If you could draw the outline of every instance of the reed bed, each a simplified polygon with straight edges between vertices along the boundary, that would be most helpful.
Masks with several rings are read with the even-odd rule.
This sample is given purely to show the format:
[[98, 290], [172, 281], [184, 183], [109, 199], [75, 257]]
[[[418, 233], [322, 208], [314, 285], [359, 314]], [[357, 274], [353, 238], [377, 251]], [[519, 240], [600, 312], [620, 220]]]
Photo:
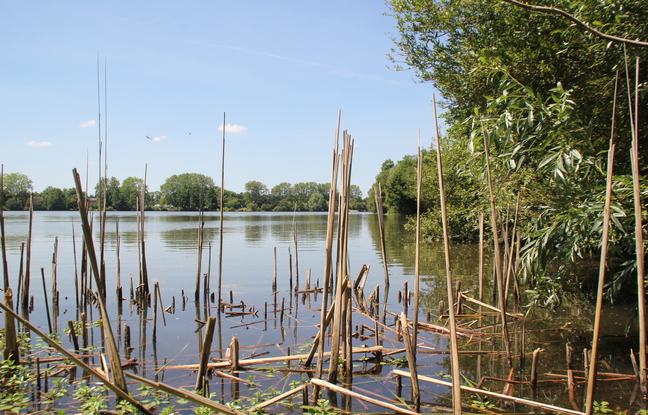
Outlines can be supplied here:
[[[566, 373], [539, 373], [543, 350], [526, 342], [533, 332], [527, 329], [525, 317], [507, 309], [509, 286], [513, 286], [519, 242], [514, 220], [511, 229], [502, 225], [491, 188], [491, 217], [494, 245], [494, 280], [498, 297], [496, 306], [484, 302], [483, 215], [480, 219], [480, 270], [478, 299], [461, 290], [460, 280], [453, 281], [445, 214], [440, 138], [436, 139], [444, 234], [447, 297], [436, 313], [421, 310], [419, 278], [419, 237], [416, 243], [416, 276], [413, 293], [406, 281], [396, 300], [389, 298], [388, 260], [381, 223], [381, 249], [384, 266], [384, 300], [380, 300], [380, 283], [365, 293], [370, 267], [352, 270], [348, 267], [349, 200], [354, 140], [345, 130], [342, 134], [342, 151], [339, 147], [340, 116], [333, 149], [330, 197], [322, 286], [311, 285], [309, 269], [304, 290], [300, 290], [296, 226], [292, 235], [294, 254], [289, 250], [289, 292], [277, 291], [277, 250], [270, 296], [274, 300], [259, 307], [234, 298], [232, 291], [228, 303], [221, 297], [222, 252], [219, 259], [218, 293], [211, 292], [207, 272], [201, 285], [204, 220], [199, 214], [196, 280], [193, 303], [181, 292], [181, 312], [193, 306], [197, 351], [184, 357], [191, 362], [159, 361], [156, 343], [167, 335], [158, 324], [158, 315], [166, 326], [166, 314], [176, 314], [175, 297], [171, 298], [171, 306], [163, 308], [163, 291], [156, 281], [151, 292], [146, 261], [144, 179], [138, 214], [138, 286], [131, 286], [131, 298], [123, 298], [119, 276], [117, 287], [117, 319], [112, 318], [106, 306], [105, 274], [95, 252], [91, 221], [78, 172], [73, 171], [83, 232], [80, 289], [76, 289], [77, 321], [69, 320], [64, 333], [50, 323], [47, 335], [29, 321], [30, 239], [27, 244], [26, 268], [18, 286], [22, 290], [21, 317], [14, 309], [9, 277], [5, 277], [3, 309], [5, 356], [34, 373], [32, 398], [21, 407], [27, 410], [40, 410], [49, 404], [41, 390], [55, 387], [52, 379], [65, 378], [71, 385], [78, 381], [103, 384], [107, 389], [102, 398], [110, 397], [117, 406], [123, 400], [142, 413], [153, 413], [156, 409], [133, 393], [126, 380], [151, 387], [169, 397], [166, 402], [187, 410], [187, 401], [221, 413], [239, 414], [259, 411], [292, 412], [334, 407], [349, 413], [379, 412], [424, 413], [472, 410], [514, 412], [537, 408], [558, 413], [580, 415], [583, 404], [575, 392], [586, 377], [597, 377], [602, 389], [635, 382], [639, 375], [601, 373], [595, 364], [581, 368], [574, 367], [573, 352], [567, 349]], [[223, 326], [278, 332], [281, 340], [261, 345], [240, 344], [237, 335], [225, 340]], [[563, 408], [536, 400], [538, 384], [545, 390], [569, 388], [573, 408]], [[45, 348], [20, 354], [18, 336], [32, 332], [47, 343]], [[296, 354], [283, 339], [289, 331], [308, 331], [310, 342], [292, 346], [299, 349]], [[51, 280], [51, 298], [59, 298], [56, 280], [57, 246], [55, 242]], [[440, 365], [450, 370], [451, 383], [442, 380], [446, 375], [429, 373]], [[121, 320], [135, 316], [138, 336], [131, 336], [131, 326]], [[478, 375], [469, 382], [468, 372], [481, 373], [485, 364], [491, 376]], [[55, 341], [56, 336], [68, 339], [73, 351]], [[48, 314], [45, 270], [40, 269]], [[450, 355], [449, 363], [441, 363], [435, 358]], [[58, 300], [52, 301], [52, 310], [58, 316]], [[529, 371], [525, 366], [527, 354], [533, 360]], [[469, 364], [470, 370], [461, 371], [460, 363]], [[487, 395], [497, 400], [493, 403], [482, 400]], [[242, 382], [249, 389], [247, 394], [239, 388]], [[4, 254], [4, 227], [0, 208], [3, 242]], [[6, 259], [3, 264], [4, 275], [8, 275]], [[419, 148], [419, 173], [423, 170]], [[293, 263], [297, 280], [293, 285]], [[30, 238], [33, 217], [30, 209]], [[420, 199], [421, 178], [419, 174], [418, 189]], [[427, 321], [418, 321], [424, 313]], [[105, 227], [105, 211], [101, 219]]]

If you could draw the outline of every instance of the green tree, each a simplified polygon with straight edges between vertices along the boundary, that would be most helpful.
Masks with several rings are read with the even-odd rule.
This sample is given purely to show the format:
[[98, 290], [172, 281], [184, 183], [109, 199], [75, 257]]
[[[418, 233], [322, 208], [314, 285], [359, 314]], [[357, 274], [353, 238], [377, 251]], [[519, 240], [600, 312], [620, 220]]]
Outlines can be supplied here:
[[324, 198], [320, 193], [314, 192], [311, 196], [308, 201], [308, 210], [311, 211], [325, 211], [327, 208], [326, 201]]
[[[121, 201], [120, 186], [120, 181], [114, 176], [109, 179], [103, 177], [100, 179], [95, 187], [95, 196], [99, 202], [99, 206], [105, 206], [109, 210], [120, 210]], [[104, 198], [104, 193], [105, 195], [105, 201]]]
[[261, 209], [263, 205], [267, 204], [269, 192], [267, 186], [262, 183], [258, 181], [250, 181], [245, 184], [245, 191], [244, 196], [247, 208], [254, 211]]
[[168, 178], [160, 188], [160, 196], [161, 202], [167, 205], [184, 210], [198, 210], [217, 205], [216, 194], [216, 187], [213, 181], [210, 177], [201, 174], [193, 173], [186, 173], [178, 175], [174, 175]]
[[5, 208], [11, 210], [23, 210], [27, 208], [29, 199], [32, 189], [32, 182], [27, 175], [20, 173], [9, 173], [4, 175], [3, 179], [4, 189], [4, 193], [3, 195]]
[[[130, 210], [128, 211], [136, 210], [139, 204], [139, 200], [143, 183], [143, 179], [132, 177], [127, 177], [122, 183], [119, 191], [120, 193], [120, 203], [117, 209], [120, 210]], [[145, 191], [145, 204], [148, 205], [153, 204], [152, 196], [148, 194], [148, 185]]]
[[68, 208], [66, 201], [66, 197], [65, 193], [62, 189], [56, 188], [49, 186], [41, 192], [40, 197], [43, 208], [50, 211], [67, 210]]
[[[574, 111], [578, 118], [589, 126], [594, 137], [609, 138], [609, 122], [611, 118], [615, 71], [624, 67], [624, 45], [594, 36], [560, 16], [535, 13], [500, 1], [454, 0], [390, 0], [399, 33], [392, 58], [397, 67], [402, 64], [413, 69], [421, 82], [433, 82], [445, 100], [446, 116], [454, 139], [470, 131], [470, 124], [462, 123], [478, 109], [481, 113], [488, 105], [488, 99], [500, 96], [504, 91], [500, 82], [503, 78], [512, 79], [535, 93], [546, 94], [559, 83], [567, 91], [571, 91], [571, 99], [578, 104]], [[630, 0], [603, 2], [592, 0], [538, 0], [536, 4], [561, 8], [604, 32], [630, 39], [648, 40], [648, 8], [641, 2]], [[648, 105], [640, 108], [640, 137], [648, 134]], [[619, 119], [628, 120], [628, 99], [620, 99], [616, 107]], [[648, 49], [629, 45], [627, 49], [630, 57], [639, 56], [646, 63]], [[629, 137], [629, 122], [617, 123], [618, 137]], [[618, 172], [626, 172], [629, 166], [629, 157], [618, 162]], [[607, 140], [594, 139], [598, 146], [594, 151], [606, 151]], [[648, 144], [642, 145], [642, 166], [647, 166]], [[618, 142], [620, 153], [627, 154], [629, 139]], [[643, 69], [640, 74], [640, 85], [648, 82], [648, 71]], [[621, 82], [620, 97], [626, 97], [625, 82]], [[630, 68], [634, 74], [634, 60]]]

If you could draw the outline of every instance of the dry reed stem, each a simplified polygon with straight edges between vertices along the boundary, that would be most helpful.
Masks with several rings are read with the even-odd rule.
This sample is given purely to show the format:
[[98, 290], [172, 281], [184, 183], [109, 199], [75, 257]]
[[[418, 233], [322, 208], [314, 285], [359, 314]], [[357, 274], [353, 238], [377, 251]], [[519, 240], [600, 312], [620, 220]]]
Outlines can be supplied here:
[[[465, 386], [461, 385], [461, 389], [467, 392], [476, 393], [511, 401], [529, 406], [545, 409], [554, 412], [572, 415], [584, 415], [583, 412], [576, 411], [551, 405], [525, 399], [480, 389]], [[425, 376], [419, 376], [419, 380], [423, 381], [443, 385], [448, 387], [452, 387], [452, 383], [439, 380]], [[410, 373], [400, 370], [393, 370], [393, 373], [400, 376], [409, 377]]]
[[442, 220], [444, 235], [444, 243], [446, 274], [447, 298], [449, 306], [449, 313], [451, 353], [451, 359], [452, 381], [453, 387], [452, 391], [453, 411], [454, 415], [460, 415], [462, 411], [461, 390], [459, 386], [461, 378], [459, 363], [457, 337], [457, 330], [454, 309], [454, 303], [452, 285], [452, 274], [450, 258], [449, 239], [447, 220], [443, 174], [440, 139], [436, 109], [436, 102], [433, 94], [433, 102], [436, 136], [437, 163], [438, 171], [439, 191], [442, 215]]
[[318, 386], [327, 388], [332, 391], [344, 394], [348, 396], [356, 398], [388, 409], [399, 413], [411, 415], [418, 415], [418, 412], [411, 411], [411, 410], [394, 405], [390, 403], [371, 398], [352, 391], [346, 389], [323, 380], [314, 378], [315, 379], [311, 379], [311, 383]]
[[[299, 355], [294, 355], [270, 357], [266, 358], [246, 359], [239, 360], [239, 366], [248, 366], [296, 360], [306, 359], [309, 354], [301, 354]], [[369, 353], [382, 352], [383, 348], [382, 346], [374, 346], [370, 347], [356, 347], [352, 349], [352, 353]], [[167, 366], [166, 369], [191, 369], [196, 370], [200, 365], [194, 364], [185, 365]], [[208, 369], [214, 368], [229, 367], [231, 363], [227, 362], [217, 362], [208, 364]], [[330, 356], [332, 352], [325, 352], [324, 357]]]
[[74, 362], [75, 364], [94, 376], [98, 379], [107, 387], [122, 399], [126, 400], [133, 405], [139, 410], [147, 414], [154, 414], [138, 402], [127, 393], [96, 370], [84, 362], [80, 357], [75, 354], [70, 352], [37, 328], [32, 323], [16, 314], [14, 311], [3, 303], [0, 303], [0, 307], [23, 325], [43, 339], [48, 345]]
[[166, 384], [150, 380], [130, 373], [125, 373], [128, 377], [140, 383], [145, 384], [154, 388], [178, 397], [215, 410], [224, 413], [234, 415], [246, 415], [245, 413], [232, 409], [225, 405], [218, 403], [189, 391], [182, 388], [175, 388]]
[[263, 408], [273, 404], [302, 391], [307, 387], [307, 383], [296, 388], [290, 390], [286, 392], [264, 402], [256, 405], [246, 410], [246, 413], [250, 413], [258, 411]]
[[[117, 348], [105, 302], [100, 294], [98, 299], [101, 316], [103, 322], [102, 326], [104, 330], [107, 342], [107, 347], [110, 358], [110, 363], [113, 375], [114, 383], [118, 388], [127, 393], [127, 387], [120, 361], [119, 353]], [[85, 241], [90, 262], [97, 286], [99, 286], [99, 271], [90, 226], [88, 220], [88, 216], [85, 204], [83, 200], [83, 194], [79, 174], [75, 168], [73, 171], [76, 187], [77, 197], [77, 202], [81, 218]]]

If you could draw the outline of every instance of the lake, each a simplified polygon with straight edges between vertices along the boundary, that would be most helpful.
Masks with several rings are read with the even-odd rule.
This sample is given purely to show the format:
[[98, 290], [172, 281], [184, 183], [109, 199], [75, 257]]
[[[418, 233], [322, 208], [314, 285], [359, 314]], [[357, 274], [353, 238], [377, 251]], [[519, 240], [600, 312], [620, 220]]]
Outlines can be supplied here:
[[[237, 337], [249, 356], [270, 350], [271, 355], [306, 349], [316, 331], [322, 295], [295, 296], [290, 293], [290, 282], [304, 289], [309, 268], [312, 285], [322, 286], [326, 237], [327, 213], [227, 212], [223, 219], [222, 300], [242, 303], [255, 314], [225, 316], [218, 324], [213, 357], [220, 358], [233, 335]], [[121, 332], [125, 324], [133, 327], [133, 355], [139, 358], [139, 374], [153, 373], [171, 384], [189, 387], [196, 380], [192, 370], [158, 370], [162, 364], [170, 366], [197, 363], [202, 324], [210, 314], [220, 316], [214, 303], [196, 306], [193, 301], [197, 269], [199, 216], [197, 212], [145, 212], [145, 234], [148, 274], [151, 282], [159, 281], [163, 306], [168, 307], [175, 301], [175, 313], [166, 313], [166, 325], [157, 320], [157, 341], [152, 341], [152, 314], [150, 310], [143, 321], [136, 307], [126, 301], [119, 315], [115, 296], [118, 247], [120, 255], [120, 274], [124, 297], [129, 298], [130, 274], [138, 284], [138, 218], [135, 212], [108, 212], [105, 248], [108, 302], [113, 323], [123, 348]], [[399, 299], [407, 282], [409, 291], [414, 290], [415, 246], [414, 236], [404, 230], [406, 220], [399, 216], [385, 216], [386, 255], [390, 280], [389, 297], [384, 301], [384, 277], [377, 216], [369, 213], [351, 213], [349, 223], [349, 270], [353, 281], [364, 264], [370, 267], [365, 289], [368, 295], [379, 285], [381, 300], [395, 314], [405, 310]], [[81, 228], [79, 212], [34, 212], [31, 269], [31, 293], [34, 297], [34, 310], [29, 319], [47, 330], [41, 275], [43, 267], [49, 291], [55, 240], [58, 239], [57, 273], [60, 296], [60, 315], [54, 321], [60, 332], [69, 320], [79, 320], [75, 302], [75, 274], [81, 254]], [[572, 306], [553, 312], [538, 309], [531, 314], [524, 328], [528, 332], [524, 342], [516, 340], [514, 353], [529, 355], [536, 348], [543, 348], [540, 373], [564, 370], [565, 344], [572, 344], [577, 350], [574, 360], [576, 369], [582, 369], [582, 348], [587, 342], [591, 311], [589, 306]], [[446, 298], [444, 250], [442, 244], [424, 244], [421, 255], [421, 321], [425, 321], [429, 312], [433, 323], [437, 321], [439, 305]], [[477, 298], [479, 250], [473, 245], [451, 245], [453, 279], [461, 281], [461, 291]], [[5, 212], [9, 269], [12, 287], [16, 287], [19, 273], [21, 246], [28, 239], [28, 212]], [[217, 289], [220, 218], [218, 213], [208, 212], [203, 217], [205, 227], [201, 271], [211, 275], [211, 292]], [[506, 379], [508, 371], [501, 356], [463, 357], [461, 366], [464, 374], [477, 383], [484, 375]], [[621, 354], [617, 335], [602, 345], [610, 370], [632, 373], [627, 357]], [[450, 371], [448, 355], [429, 353], [419, 361], [422, 374], [433, 375]], [[362, 363], [376, 393], [393, 396], [393, 379], [384, 378], [390, 367], [369, 369]], [[610, 308], [607, 314], [610, 335], [621, 331], [628, 318], [626, 308]], [[563, 383], [543, 387], [550, 400], [569, 405]], [[423, 345], [437, 351], [448, 349], [446, 337], [427, 333]], [[427, 386], [435, 396], [425, 396], [423, 400], [447, 405], [448, 389], [440, 386]], [[622, 385], [614, 384], [615, 396], [604, 395], [606, 400], [618, 399], [628, 405], [631, 387], [621, 381]], [[300, 379], [293, 374], [283, 376], [269, 387], [267, 377], [263, 376], [263, 387], [284, 390], [289, 381]], [[280, 321], [271, 312], [284, 299], [287, 317]], [[214, 388], [221, 387], [220, 399], [227, 401], [240, 395], [226, 395], [224, 381], [214, 381]], [[272, 290], [276, 251], [277, 293]], [[492, 298], [491, 283], [485, 283], [485, 299]], [[492, 273], [487, 254], [485, 273], [488, 282]], [[98, 247], [99, 226], [97, 220], [94, 227], [95, 243]], [[464, 350], [476, 350], [476, 342], [468, 341]], [[98, 311], [90, 307], [90, 320], [98, 318]], [[515, 323], [513, 336], [519, 339], [520, 324]], [[364, 322], [354, 322], [354, 330], [362, 331]], [[91, 334], [99, 340], [101, 332], [96, 328]], [[471, 327], [478, 320], [471, 318], [466, 323]], [[372, 342], [359, 335], [357, 341]], [[70, 345], [66, 335], [62, 335], [64, 343]], [[271, 317], [265, 316], [267, 306]], [[75, 270], [75, 244], [77, 265]]]

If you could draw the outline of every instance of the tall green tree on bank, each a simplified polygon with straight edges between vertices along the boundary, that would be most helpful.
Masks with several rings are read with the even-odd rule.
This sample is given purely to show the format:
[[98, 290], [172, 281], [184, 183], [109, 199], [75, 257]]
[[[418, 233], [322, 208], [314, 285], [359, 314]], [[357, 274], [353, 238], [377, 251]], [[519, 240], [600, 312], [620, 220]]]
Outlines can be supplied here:
[[217, 188], [212, 178], [198, 173], [185, 173], [178, 175], [174, 175], [168, 178], [160, 188], [160, 200], [163, 204], [183, 210], [194, 210], [215, 208], [218, 204]]
[[[446, 171], [458, 171], [478, 185], [472, 188], [479, 197], [484, 198], [484, 141], [489, 146], [499, 209], [502, 213], [514, 206], [517, 196], [521, 197], [526, 270], [532, 284], [549, 292], [560, 288], [565, 282], [577, 285], [584, 283], [576, 271], [578, 259], [598, 252], [605, 164], [614, 96], [614, 80], [617, 69], [624, 73], [624, 48], [622, 44], [608, 41], [583, 30], [560, 16], [540, 14], [498, 1], [452, 0], [392, 0], [391, 5], [400, 32], [392, 58], [396, 65], [402, 64], [414, 70], [422, 82], [433, 82], [444, 98], [448, 135], [445, 141], [466, 149], [465, 157], [446, 167]], [[645, 3], [626, 0], [612, 3], [589, 0], [540, 1], [536, 4], [560, 8], [606, 33], [630, 39], [648, 39], [648, 10]], [[629, 259], [631, 250], [633, 212], [621, 197], [615, 199], [615, 257]], [[627, 155], [630, 144], [629, 107], [625, 82], [621, 82], [617, 112], [617, 154]], [[644, 138], [648, 133], [648, 106], [642, 104], [639, 116], [639, 135]], [[629, 173], [629, 157], [618, 157], [614, 172], [621, 175]], [[640, 148], [640, 165], [644, 173], [648, 172], [648, 147], [643, 139]], [[641, 56], [643, 63], [648, 61], [648, 49], [627, 45], [630, 57]], [[645, 103], [647, 70], [640, 71], [641, 98]], [[617, 176], [617, 195], [621, 195], [625, 176]], [[634, 61], [630, 61], [630, 72], [634, 74]]]
[[23, 210], [27, 208], [30, 195], [32, 191], [32, 181], [27, 175], [20, 173], [9, 173], [4, 175], [4, 207], [9, 210]]

